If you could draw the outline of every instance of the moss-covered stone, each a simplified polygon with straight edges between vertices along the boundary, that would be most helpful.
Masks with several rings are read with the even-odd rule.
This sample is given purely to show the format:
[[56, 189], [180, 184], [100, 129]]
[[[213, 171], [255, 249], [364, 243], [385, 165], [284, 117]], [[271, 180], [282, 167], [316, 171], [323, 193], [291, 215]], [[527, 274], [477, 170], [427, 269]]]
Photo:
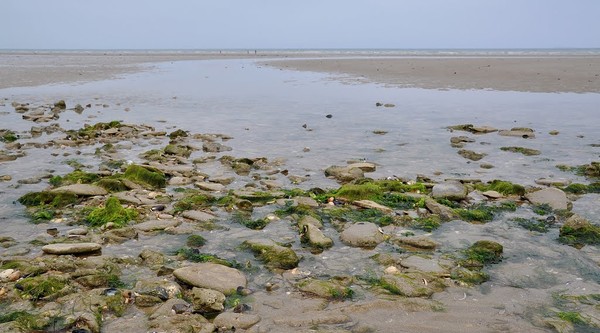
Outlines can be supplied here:
[[38, 276], [34, 277], [30, 277], [20, 280], [15, 286], [20, 292], [23, 297], [35, 301], [42, 300], [49, 300], [61, 296], [61, 293], [68, 284], [65, 278], [54, 276]]
[[186, 245], [189, 247], [195, 247], [195, 248], [204, 246], [206, 243], [206, 239], [200, 235], [189, 235], [186, 241]]
[[188, 248], [182, 248], [177, 251], [177, 255], [187, 260], [194, 262], [200, 263], [204, 263], [208, 262], [223, 265], [229, 267], [239, 267], [239, 265], [236, 261], [228, 260], [224, 259], [212, 254], [200, 252], [198, 249]]
[[481, 270], [476, 269], [472, 270], [467, 268], [458, 266], [451, 270], [451, 277], [453, 280], [461, 282], [467, 285], [477, 285], [483, 283], [489, 279], [489, 275]]
[[470, 260], [481, 263], [482, 265], [498, 263], [502, 260], [503, 250], [503, 246], [497, 242], [486, 240], [482, 240], [476, 242], [472, 245], [466, 250], [467, 259]]
[[120, 227], [125, 226], [130, 221], [138, 217], [138, 213], [134, 209], [124, 208], [116, 197], [111, 197], [106, 200], [105, 207], [100, 207], [92, 210], [86, 218], [86, 222], [93, 227], [99, 227], [111, 222], [115, 224], [115, 226]]
[[270, 222], [270, 221], [267, 217], [259, 219], [252, 219], [250, 214], [245, 213], [241, 212], [237, 212], [233, 214], [232, 220], [237, 223], [241, 224], [250, 229], [257, 230], [261, 230], [265, 228]]
[[267, 267], [277, 269], [292, 269], [298, 266], [299, 260], [300, 260], [296, 253], [290, 248], [284, 247], [271, 241], [251, 240], [253, 241], [245, 241], [242, 246], [250, 249], [258, 259], [264, 261]]
[[504, 195], [525, 195], [525, 188], [521, 185], [512, 183], [507, 181], [499, 180], [494, 180], [486, 184], [477, 184], [476, 187], [479, 190], [483, 192], [486, 191], [495, 191], [500, 193]]
[[24, 205], [29, 207], [47, 205], [56, 208], [60, 208], [77, 203], [79, 200], [78, 196], [75, 194], [67, 192], [59, 192], [44, 191], [40, 192], [34, 192], [28, 193], [19, 198], [18, 202]]
[[103, 178], [96, 182], [96, 185], [99, 186], [112, 193], [117, 192], [127, 191], [129, 188], [119, 180], [117, 179]]
[[433, 293], [443, 291], [446, 287], [441, 279], [433, 275], [420, 272], [412, 272], [410, 273], [405, 273], [385, 274], [380, 281], [380, 286], [387, 290], [393, 294], [409, 297], [430, 297]]
[[196, 191], [193, 191], [178, 201], [174, 204], [174, 208], [175, 212], [182, 212], [188, 210], [195, 210], [210, 206], [215, 202], [215, 198], [210, 195]]
[[62, 186], [81, 183], [82, 184], [91, 184], [99, 180], [101, 178], [97, 174], [93, 173], [89, 173], [84, 171], [76, 170], [72, 172], [63, 176], [54, 176], [49, 180], [50, 184], [57, 187]]
[[478, 153], [470, 150], [462, 149], [458, 151], [458, 154], [467, 159], [474, 161], [478, 161], [488, 155], [484, 153]]
[[100, 122], [93, 125], [86, 125], [82, 128], [78, 130], [67, 131], [68, 137], [72, 139], [90, 139], [95, 138], [101, 135], [102, 131], [114, 128], [119, 128], [123, 126], [120, 121], [112, 121], [107, 123]]
[[168, 144], [164, 149], [164, 153], [168, 155], [173, 155], [182, 157], [186, 157], [186, 158], [190, 156], [193, 150], [192, 148], [186, 145], [172, 144]]
[[371, 183], [366, 183], [358, 185], [352, 184], [346, 184], [339, 188], [336, 192], [336, 196], [342, 197], [346, 199], [351, 200], [374, 199], [379, 196], [383, 194], [383, 189], [379, 186], [375, 184]]
[[14, 132], [10, 130], [0, 130], [0, 142], [10, 143], [15, 141], [19, 139], [19, 136]]
[[510, 146], [506, 147], [499, 148], [503, 151], [507, 151], [516, 153], [520, 153], [524, 155], [529, 156], [539, 155], [542, 153], [538, 150], [529, 148], [513, 146]]
[[559, 238], [560, 242], [577, 248], [581, 248], [585, 245], [595, 245], [600, 244], [600, 226], [593, 225], [586, 219], [576, 214], [571, 216], [560, 229]]
[[175, 139], [183, 137], [188, 137], [188, 132], [187, 132], [183, 130], [179, 129], [177, 130], [172, 132], [168, 135], [171, 140], [175, 140]]
[[158, 188], [164, 188], [166, 184], [166, 178], [163, 172], [157, 169], [151, 167], [132, 164], [128, 167], [123, 175], [123, 178], [130, 180], [143, 186], [155, 189]]
[[347, 286], [351, 279], [337, 278], [333, 278], [329, 280], [321, 280], [310, 278], [302, 281], [297, 284], [297, 288], [301, 291], [315, 295], [319, 297], [331, 300], [343, 300], [352, 298], [355, 292]]

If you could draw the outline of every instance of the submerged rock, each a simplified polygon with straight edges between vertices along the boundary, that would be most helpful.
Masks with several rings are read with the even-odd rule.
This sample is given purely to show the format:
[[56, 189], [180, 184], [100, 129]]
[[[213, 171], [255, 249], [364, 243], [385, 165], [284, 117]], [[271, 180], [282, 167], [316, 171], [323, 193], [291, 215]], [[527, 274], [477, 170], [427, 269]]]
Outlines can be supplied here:
[[224, 310], [224, 304], [226, 297], [222, 292], [210, 289], [194, 287], [191, 292], [190, 296], [192, 305], [195, 312], [203, 313], [220, 312]]
[[260, 316], [251, 314], [236, 313], [230, 312], [220, 313], [214, 320], [213, 323], [219, 331], [228, 330], [235, 330], [239, 329], [246, 330], [250, 328], [259, 322], [260, 322], [261, 318]]
[[71, 185], [64, 186], [51, 190], [54, 192], [65, 192], [74, 194], [80, 196], [90, 196], [105, 195], [109, 193], [103, 188], [98, 186], [87, 184], [73, 184]]
[[590, 221], [576, 214], [572, 215], [560, 229], [559, 240], [563, 243], [579, 248], [580, 248], [587, 244], [594, 245], [600, 244], [600, 226], [592, 225]]
[[498, 131], [498, 134], [502, 136], [506, 136], [521, 137], [527, 139], [531, 138], [535, 138], [534, 130], [529, 128], [513, 128], [510, 130], [502, 130]]
[[434, 275], [418, 272], [414, 272], [410, 273], [404, 273], [384, 274], [381, 280], [385, 287], [387, 289], [393, 293], [396, 294], [408, 297], [428, 297], [437, 292], [443, 291], [446, 286], [441, 280]]
[[482, 159], [484, 157], [488, 155], [484, 153], [478, 153], [470, 150], [462, 149], [458, 151], [458, 154], [465, 158], [473, 161], [477, 161]]
[[281, 246], [270, 240], [247, 240], [242, 245], [247, 247], [261, 260], [265, 262], [265, 265], [271, 268], [286, 269], [291, 269], [297, 267], [300, 259], [294, 251], [290, 248]]

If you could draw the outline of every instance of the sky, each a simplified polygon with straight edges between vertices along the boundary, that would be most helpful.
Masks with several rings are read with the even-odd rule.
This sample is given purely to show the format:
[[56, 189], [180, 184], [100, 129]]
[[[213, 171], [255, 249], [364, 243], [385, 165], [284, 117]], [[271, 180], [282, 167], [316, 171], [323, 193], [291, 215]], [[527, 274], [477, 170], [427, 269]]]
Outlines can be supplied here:
[[334, 49], [381, 48], [389, 49], [500, 48], [600, 48], [600, 0], [339, 0], [87, 0], [0, 0], [0, 49]]

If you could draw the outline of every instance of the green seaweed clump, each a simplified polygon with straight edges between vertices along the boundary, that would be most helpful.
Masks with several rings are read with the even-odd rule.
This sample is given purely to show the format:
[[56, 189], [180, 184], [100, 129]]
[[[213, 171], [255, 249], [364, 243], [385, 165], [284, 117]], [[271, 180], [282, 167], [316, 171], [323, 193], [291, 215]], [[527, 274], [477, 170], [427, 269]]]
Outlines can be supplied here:
[[510, 147], [501, 147], [500, 149], [503, 151], [507, 151], [516, 153], [520, 153], [524, 155], [529, 156], [540, 155], [541, 153], [539, 150], [528, 148], [512, 146], [508, 146]]
[[332, 208], [330, 209], [324, 210], [321, 212], [323, 219], [336, 220], [340, 220], [346, 222], [371, 222], [376, 224], [380, 226], [386, 226], [394, 223], [394, 219], [390, 216], [377, 209], [355, 209], [342, 207], [338, 208]]
[[127, 191], [129, 188], [123, 184], [124, 183], [117, 179], [103, 178], [96, 182], [96, 185], [99, 186], [112, 193], [117, 192]]
[[497, 242], [486, 240], [482, 240], [476, 242], [466, 250], [467, 259], [472, 263], [475, 262], [479, 263], [482, 265], [498, 263], [502, 260], [503, 250], [503, 246]]
[[10, 143], [15, 141], [19, 139], [19, 136], [14, 133], [13, 131], [9, 130], [0, 130], [0, 142]]
[[574, 183], [569, 185], [562, 190], [569, 193], [577, 194], [598, 193], [600, 193], [600, 182], [596, 182], [588, 185], [578, 183]]
[[483, 223], [491, 221], [493, 219], [496, 208], [491, 206], [479, 205], [480, 206], [473, 207], [468, 209], [464, 208], [455, 209], [455, 212], [464, 220], [470, 222], [479, 222]]
[[415, 221], [416, 223], [415, 227], [419, 229], [426, 230], [424, 231], [430, 232], [440, 227], [441, 223], [441, 220], [439, 216], [435, 215], [431, 215], [431, 216], [424, 218], [416, 218]]
[[43, 299], [48, 299], [59, 296], [59, 294], [67, 285], [67, 281], [58, 277], [50, 276], [51, 277], [43, 276], [37, 276], [35, 277], [28, 277], [21, 280], [15, 285], [22, 295], [28, 299], [35, 301]]
[[74, 184], [90, 184], [96, 182], [101, 178], [97, 174], [93, 173], [88, 173], [80, 170], [76, 170], [64, 176], [53, 176], [49, 181], [51, 185], [56, 186], [62, 186]]
[[189, 235], [187, 239], [186, 244], [188, 247], [192, 247], [195, 248], [204, 246], [206, 243], [206, 239], [200, 235]]
[[79, 199], [76, 194], [65, 192], [61, 192], [43, 191], [41, 192], [31, 192], [24, 195], [18, 199], [18, 202], [24, 205], [29, 207], [47, 205], [51, 207], [57, 208], [61, 208], [69, 205], [77, 203]]
[[116, 197], [111, 197], [107, 199], [104, 208], [96, 208], [92, 210], [86, 218], [86, 222], [93, 227], [99, 227], [111, 222], [115, 224], [115, 226], [120, 227], [125, 226], [130, 221], [137, 218], [138, 214], [136, 210], [129, 208], [124, 208]]
[[174, 140], [181, 137], [188, 137], [188, 132], [187, 132], [183, 130], [179, 129], [177, 130], [172, 132], [168, 135], [171, 140]]
[[562, 320], [569, 322], [576, 325], [587, 325], [588, 323], [578, 312], [566, 311], [562, 311], [557, 313], [557, 317], [561, 319]]
[[476, 285], [480, 284], [489, 280], [489, 275], [481, 270], [479, 269], [470, 269], [463, 267], [458, 266], [454, 268], [451, 272], [450, 278], [468, 285]]
[[256, 241], [245, 241], [242, 245], [243, 248], [249, 248], [259, 260], [264, 261], [266, 266], [272, 268], [284, 269], [284, 270], [296, 268], [300, 260], [296, 253], [290, 248], [284, 247], [275, 243], [271, 243]]
[[164, 188], [166, 185], [166, 178], [163, 172], [162, 172], [157, 169], [150, 167], [132, 164], [128, 167], [122, 177], [130, 180], [143, 186], [155, 189], [158, 188]]
[[545, 233], [549, 231], [549, 224], [545, 221], [547, 220], [539, 219], [530, 219], [518, 217], [511, 220], [521, 227], [527, 230], [532, 231], [543, 233]]
[[251, 219], [249, 215], [241, 212], [237, 212], [233, 214], [232, 220], [250, 229], [257, 230], [261, 230], [265, 228], [270, 222], [269, 218], [255, 219], [256, 220]]
[[93, 125], [86, 125], [82, 128], [76, 131], [67, 131], [68, 135], [73, 138], [86, 138], [84, 139], [94, 138], [100, 136], [101, 132], [113, 128], [120, 128], [122, 125], [120, 121], [112, 121], [108, 123], [99, 122]]
[[476, 184], [476, 188], [481, 191], [485, 191], [492, 190], [500, 193], [504, 195], [525, 195], [525, 188], [521, 185], [516, 184], [506, 181], [498, 180], [494, 180], [486, 184]]
[[195, 191], [189, 194], [174, 204], [174, 212], [182, 212], [188, 210], [193, 210], [209, 206], [215, 202], [215, 198], [207, 194], [202, 194]]
[[358, 185], [354, 184], [346, 184], [339, 188], [336, 192], [336, 196], [342, 197], [352, 201], [356, 200], [369, 199], [374, 199], [379, 196], [383, 194], [383, 189], [379, 186], [375, 184], [371, 183], [367, 183]]
[[578, 248], [580, 248], [586, 245], [596, 245], [600, 244], [600, 226], [593, 225], [587, 220], [577, 215], [572, 215], [560, 229], [559, 236], [559, 242]]

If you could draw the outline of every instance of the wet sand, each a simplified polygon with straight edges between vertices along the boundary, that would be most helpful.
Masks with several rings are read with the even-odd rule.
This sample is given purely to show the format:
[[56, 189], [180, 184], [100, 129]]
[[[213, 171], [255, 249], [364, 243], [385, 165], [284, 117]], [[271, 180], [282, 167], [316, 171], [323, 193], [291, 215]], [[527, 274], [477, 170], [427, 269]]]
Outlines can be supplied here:
[[572, 57], [554, 56], [532, 57], [500, 57], [487, 56], [483, 57], [421, 57], [342, 59], [312, 59], [271, 62], [276, 67], [305, 71], [327, 72], [346, 76], [345, 80], [351, 82], [362, 81], [382, 83], [405, 87], [413, 87], [433, 89], [484, 89], [506, 91], [600, 93], [600, 57]]
[[473, 56], [457, 57], [449, 56], [395, 57], [347, 55], [343, 57], [333, 54], [313, 53], [261, 53], [231, 52], [221, 53], [201, 53], [0, 53], [0, 88], [31, 86], [49, 84], [110, 79], [123, 74], [138, 72], [151, 68], [151, 63], [192, 60], [250, 58], [263, 59], [270, 58], [267, 64], [284, 69], [334, 73], [347, 82], [374, 82], [404, 87], [415, 87], [431, 89], [482, 89], [506, 91], [600, 93], [600, 56]]

